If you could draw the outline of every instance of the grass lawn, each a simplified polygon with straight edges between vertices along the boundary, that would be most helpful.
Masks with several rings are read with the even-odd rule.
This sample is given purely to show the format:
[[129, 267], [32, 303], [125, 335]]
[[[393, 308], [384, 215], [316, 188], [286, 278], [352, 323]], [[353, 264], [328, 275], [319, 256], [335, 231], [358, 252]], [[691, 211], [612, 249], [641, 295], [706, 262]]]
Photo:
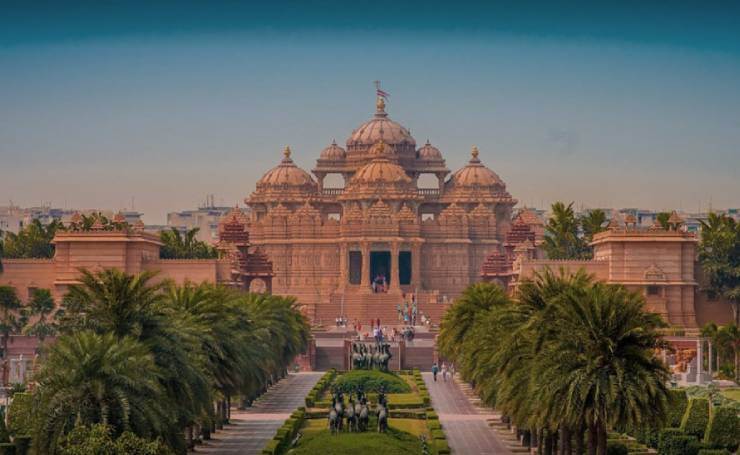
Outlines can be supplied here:
[[387, 433], [379, 433], [371, 431], [360, 433], [347, 433], [331, 434], [328, 430], [322, 431], [304, 431], [304, 435], [296, 448], [290, 450], [289, 454], [304, 455], [326, 454], [341, 455], [394, 455], [417, 454], [421, 452], [421, 444], [416, 436], [390, 428]]
[[725, 389], [721, 391], [722, 395], [732, 400], [740, 402], [740, 388], [734, 388], [732, 389]]
[[429, 435], [426, 423], [426, 420], [418, 419], [411, 419], [391, 418], [389, 421], [389, 426], [396, 429], [404, 432], [409, 433], [417, 437], [423, 434], [429, 438]]

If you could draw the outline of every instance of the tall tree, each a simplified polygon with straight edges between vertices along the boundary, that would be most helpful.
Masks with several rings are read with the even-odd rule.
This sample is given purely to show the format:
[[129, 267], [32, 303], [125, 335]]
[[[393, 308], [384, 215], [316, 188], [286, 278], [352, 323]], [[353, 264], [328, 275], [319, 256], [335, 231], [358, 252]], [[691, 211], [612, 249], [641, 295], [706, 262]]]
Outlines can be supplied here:
[[551, 207], [551, 215], [546, 224], [546, 233], [544, 241], [544, 248], [549, 258], [554, 259], [581, 259], [590, 257], [590, 249], [585, 241], [579, 235], [579, 221], [573, 209], [573, 202], [567, 205], [561, 202], [556, 202]]
[[77, 425], [88, 425], [100, 423], [111, 426], [117, 436], [128, 429], [139, 435], [153, 438], [161, 435], [170, 416], [163, 399], [163, 391], [157, 379], [160, 373], [149, 350], [142, 344], [129, 337], [118, 338], [112, 333], [100, 335], [90, 331], [84, 331], [62, 337], [53, 345], [36, 378], [38, 385], [35, 395], [35, 408], [38, 412], [34, 443], [40, 453], [56, 454], [63, 437]]
[[4, 385], [8, 383], [8, 375], [9, 373], [7, 360], [8, 344], [11, 333], [16, 332], [19, 328], [17, 313], [21, 305], [21, 303], [16, 293], [15, 288], [8, 286], [0, 286], [0, 332], [2, 335], [2, 349], [4, 361], [3, 362], [3, 375], [2, 380]]
[[42, 342], [46, 337], [55, 335], [57, 332], [57, 324], [52, 320], [48, 320], [55, 309], [55, 303], [50, 291], [47, 289], [35, 289], [32, 294], [27, 306], [23, 308], [21, 312], [23, 320], [22, 329], [24, 334], [38, 337]]
[[194, 228], [189, 230], [183, 235], [178, 229], [173, 227], [160, 233], [160, 239], [163, 245], [160, 251], [160, 257], [168, 259], [205, 259], [217, 257], [217, 252], [214, 247], [196, 239], [199, 228]]
[[598, 209], [594, 209], [581, 216], [579, 221], [581, 226], [586, 243], [590, 243], [592, 241], [595, 234], [603, 231], [606, 229], [605, 224], [607, 220], [605, 211]]
[[656, 220], [659, 225], [664, 229], [667, 230], [671, 228], [669, 221], [671, 214], [672, 213], [666, 212], [660, 212], [656, 214]]
[[54, 247], [51, 242], [58, 230], [64, 230], [64, 225], [56, 219], [47, 225], [43, 225], [39, 220], [34, 219], [30, 224], [26, 226], [18, 233], [5, 232], [4, 239], [3, 253], [6, 258], [52, 258], [54, 255]]
[[699, 257], [704, 271], [709, 281], [709, 287], [708, 291], [724, 298], [731, 304], [734, 315], [735, 325], [740, 327], [740, 224], [728, 216], [714, 213], [710, 213], [706, 221], [701, 221], [701, 239], [699, 247]]

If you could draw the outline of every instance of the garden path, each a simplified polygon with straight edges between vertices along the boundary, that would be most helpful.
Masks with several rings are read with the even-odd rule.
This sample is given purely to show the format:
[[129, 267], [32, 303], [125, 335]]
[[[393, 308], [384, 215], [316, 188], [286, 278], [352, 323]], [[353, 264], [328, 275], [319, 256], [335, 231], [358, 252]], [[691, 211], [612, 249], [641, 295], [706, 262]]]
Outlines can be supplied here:
[[280, 381], [255, 402], [253, 406], [244, 411], [231, 410], [231, 423], [213, 435], [213, 439], [205, 442], [196, 448], [196, 453], [202, 453], [218, 455], [227, 454], [259, 454], [266, 444], [274, 435], [276, 431], [297, 407], [304, 405], [304, 398], [324, 373], [318, 372], [290, 374], [286, 379]]
[[498, 417], [485, 409], [474, 406], [460, 388], [456, 381], [449, 379], [446, 383], [439, 374], [435, 383], [431, 373], [421, 373], [424, 379], [430, 394], [433, 406], [438, 414], [442, 425], [453, 453], [469, 455], [487, 454], [511, 454], [511, 452], [488, 424], [486, 420]]

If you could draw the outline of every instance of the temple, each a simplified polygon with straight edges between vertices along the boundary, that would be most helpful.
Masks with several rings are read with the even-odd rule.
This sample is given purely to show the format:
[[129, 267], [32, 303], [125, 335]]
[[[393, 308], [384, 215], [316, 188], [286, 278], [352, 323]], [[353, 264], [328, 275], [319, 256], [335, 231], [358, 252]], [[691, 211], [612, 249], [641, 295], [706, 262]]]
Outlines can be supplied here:
[[[394, 319], [403, 294], [413, 294], [422, 312], [438, 322], [446, 305], [471, 283], [479, 280], [480, 270], [488, 254], [500, 250], [510, 228], [512, 208], [516, 204], [500, 177], [481, 162], [478, 149], [473, 147], [468, 164], [450, 175], [441, 151], [428, 142], [419, 148], [407, 128], [390, 119], [383, 98], [378, 98], [374, 116], [354, 130], [346, 142], [346, 149], [333, 142], [321, 152], [312, 175], [296, 166], [287, 147], [281, 162], [258, 181], [255, 190], [245, 201], [252, 208], [248, 228], [252, 243], [264, 251], [273, 263], [272, 291], [276, 293], [296, 296], [314, 321], [332, 320], [341, 314], [349, 318], [371, 318]], [[325, 183], [327, 176], [337, 176], [343, 183], [341, 188], [329, 188]], [[429, 175], [435, 184], [424, 187], [419, 181]]]

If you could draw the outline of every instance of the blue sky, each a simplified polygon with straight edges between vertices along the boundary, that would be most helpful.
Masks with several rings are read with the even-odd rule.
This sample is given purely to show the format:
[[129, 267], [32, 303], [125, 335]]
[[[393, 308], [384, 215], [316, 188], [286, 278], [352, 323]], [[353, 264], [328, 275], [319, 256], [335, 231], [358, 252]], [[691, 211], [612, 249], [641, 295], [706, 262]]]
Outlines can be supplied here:
[[63, 2], [5, 4], [0, 19], [0, 202], [119, 209], [135, 204], [149, 222], [163, 222], [166, 211], [192, 207], [211, 193], [222, 203], [232, 205], [252, 192], [255, 181], [280, 159], [283, 146], [290, 145], [298, 164], [310, 170], [321, 149], [335, 138], [340, 143], [374, 111], [374, 80], [379, 79], [391, 94], [387, 109], [391, 117], [408, 127], [420, 145], [428, 138], [443, 151], [451, 170], [464, 165], [474, 144], [480, 148], [482, 160], [505, 180], [511, 193], [524, 204], [542, 207], [556, 200], [576, 201], [577, 205], [691, 210], [740, 206], [740, 10], [731, 4], [620, 2], [618, 7], [593, 7], [591, 3], [509, 2], [490, 5], [377, 1], [253, 4], [242, 2]]

